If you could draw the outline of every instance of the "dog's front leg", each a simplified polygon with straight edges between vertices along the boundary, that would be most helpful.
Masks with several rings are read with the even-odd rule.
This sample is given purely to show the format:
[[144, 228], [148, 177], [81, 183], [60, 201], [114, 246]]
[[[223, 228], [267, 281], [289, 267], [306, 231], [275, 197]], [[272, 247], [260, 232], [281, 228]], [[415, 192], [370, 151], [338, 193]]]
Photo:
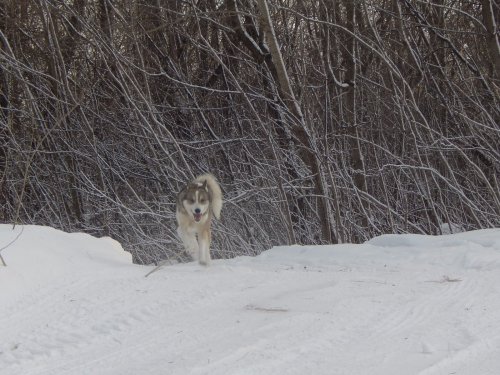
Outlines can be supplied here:
[[196, 234], [194, 233], [187, 232], [182, 231], [180, 227], [177, 230], [178, 234], [182, 241], [185, 249], [187, 253], [191, 256], [194, 261], [200, 261], [200, 251], [198, 242], [196, 238]]
[[210, 251], [210, 243], [211, 241], [210, 230], [204, 230], [200, 233], [199, 238], [200, 257], [199, 262], [200, 264], [208, 266], [209, 265], [211, 260]]

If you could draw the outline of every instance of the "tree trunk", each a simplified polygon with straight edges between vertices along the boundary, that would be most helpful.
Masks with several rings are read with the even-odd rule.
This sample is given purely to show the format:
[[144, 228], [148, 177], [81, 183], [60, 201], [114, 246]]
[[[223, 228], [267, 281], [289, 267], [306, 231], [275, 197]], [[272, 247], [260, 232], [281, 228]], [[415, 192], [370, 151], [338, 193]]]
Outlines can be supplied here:
[[[365, 175], [364, 158], [361, 150], [360, 137], [361, 136], [356, 114], [357, 110], [356, 95], [356, 65], [355, 50], [356, 46], [354, 37], [356, 21], [355, 5], [353, 1], [349, 0], [345, 1], [346, 15], [346, 25], [350, 33], [347, 37], [347, 42], [344, 51], [344, 60], [346, 63], [345, 83], [349, 85], [345, 99], [345, 105], [346, 111], [345, 116], [347, 124], [349, 137], [351, 162], [352, 168], [352, 177], [355, 189], [355, 193], [360, 203], [359, 211], [360, 219], [359, 224], [362, 228], [362, 232], [368, 232], [368, 204], [363, 194], [367, 192], [367, 185]], [[357, 243], [364, 239], [356, 235], [354, 239]]]
[[319, 219], [321, 224], [322, 240], [327, 243], [332, 243], [335, 238], [332, 228], [330, 210], [330, 205], [328, 199], [328, 193], [319, 159], [315, 151], [314, 145], [299, 104], [295, 97], [282, 56], [276, 36], [266, 0], [258, 0], [257, 3], [260, 15], [261, 26], [268, 43], [273, 64], [276, 70], [278, 81], [278, 90], [288, 110], [294, 116], [291, 120], [293, 122], [291, 130], [296, 139], [300, 142], [299, 149], [300, 156], [303, 162], [310, 168], [314, 178], [314, 190], [319, 200], [318, 209]]
[[486, 28], [487, 34], [486, 38], [490, 60], [491, 58], [490, 64], [492, 72], [492, 76], [497, 79], [500, 78], [500, 42], [498, 32], [498, 26], [497, 21], [495, 16], [494, 7], [496, 7], [498, 13], [499, 4], [494, 4], [494, 0], [482, 0], [482, 11], [483, 21]]

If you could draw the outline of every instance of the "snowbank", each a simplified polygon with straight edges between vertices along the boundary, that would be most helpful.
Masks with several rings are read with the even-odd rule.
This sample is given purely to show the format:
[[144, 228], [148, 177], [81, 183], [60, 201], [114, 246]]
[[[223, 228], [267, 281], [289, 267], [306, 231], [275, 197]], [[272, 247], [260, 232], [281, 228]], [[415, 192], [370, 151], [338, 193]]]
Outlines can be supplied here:
[[[500, 373], [500, 326], [500, 229], [493, 229], [444, 236], [384, 235], [360, 245], [276, 247], [254, 258], [246, 257], [216, 261], [208, 269], [193, 263], [170, 266], [144, 277], [153, 268], [131, 264], [131, 257], [114, 240], [93, 238], [82, 234], [68, 234], [48, 228], [27, 226], [17, 240], [2, 252], [8, 267], [0, 267], [0, 371], [2, 375], [59, 374], [120, 374], [232, 374], [316, 374], [395, 375], [406, 374], [437, 375], [446, 374], [495, 375]], [[0, 248], [16, 237], [22, 227], [0, 226]]]
[[6, 247], [1, 254], [8, 267], [0, 267], [0, 298], [5, 302], [8, 296], [17, 296], [20, 291], [41, 286], [47, 284], [52, 285], [68, 278], [75, 279], [80, 278], [84, 275], [92, 275], [109, 272], [113, 272], [112, 270], [132, 263], [132, 258], [130, 253], [124, 251], [121, 245], [116, 241], [108, 237], [100, 238], [99, 239], [83, 233], [66, 233], [49, 227], [35, 226], [15, 226], [2, 224], [0, 228], [0, 248]]

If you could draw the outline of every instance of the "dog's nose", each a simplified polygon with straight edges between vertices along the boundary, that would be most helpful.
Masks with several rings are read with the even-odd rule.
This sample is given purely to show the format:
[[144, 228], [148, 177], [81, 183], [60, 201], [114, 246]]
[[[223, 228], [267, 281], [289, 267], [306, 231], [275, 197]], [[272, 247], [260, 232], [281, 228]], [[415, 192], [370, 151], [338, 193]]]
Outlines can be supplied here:
[[197, 214], [199, 214], [201, 211], [201, 209], [197, 208], [193, 211]]

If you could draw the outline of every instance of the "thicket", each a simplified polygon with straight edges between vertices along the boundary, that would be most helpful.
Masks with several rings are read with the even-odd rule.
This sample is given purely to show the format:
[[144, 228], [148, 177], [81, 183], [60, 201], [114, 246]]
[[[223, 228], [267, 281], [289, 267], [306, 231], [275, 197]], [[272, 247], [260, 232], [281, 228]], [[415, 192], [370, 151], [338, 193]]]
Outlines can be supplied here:
[[500, 104], [500, 80], [499, 5], [497, 0], [466, 1], [456, 0], [411, 1], [401, 0], [149, 0], [2, 0], [0, 8], [0, 222], [33, 224], [114, 237], [133, 253], [136, 261], [144, 263], [182, 256], [175, 232], [175, 195], [188, 180], [201, 172], [212, 171], [222, 184], [226, 200], [221, 221], [215, 225], [214, 257], [257, 253], [276, 244], [359, 242], [383, 233], [417, 233], [428, 234], [500, 226]]

